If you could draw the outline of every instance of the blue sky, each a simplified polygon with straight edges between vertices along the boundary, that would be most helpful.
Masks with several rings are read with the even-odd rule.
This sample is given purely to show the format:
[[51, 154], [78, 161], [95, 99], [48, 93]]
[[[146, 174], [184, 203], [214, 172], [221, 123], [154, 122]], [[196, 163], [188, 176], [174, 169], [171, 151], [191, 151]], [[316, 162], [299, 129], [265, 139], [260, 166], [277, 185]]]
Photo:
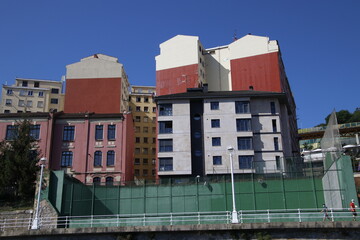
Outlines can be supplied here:
[[353, 112], [356, 107], [360, 107], [359, 101], [360, 77], [358, 73], [360, 66], [360, 1], [356, 0], [292, 0], [276, 0], [272, 1], [254, 0], [186, 0], [179, 1], [150, 0], [56, 0], [52, 1], [38, 0], [0, 0], [0, 83], [13, 84], [16, 77], [58, 80], [65, 74], [66, 66], [95, 53], [103, 53], [118, 58], [125, 68], [132, 85], [155, 85], [155, 56], [159, 54], [159, 44], [179, 34], [199, 36], [205, 48], [230, 44], [235, 32], [239, 38], [249, 33], [254, 35], [267, 36], [272, 40], [278, 40], [286, 70], [297, 106], [298, 124], [299, 128], [311, 127], [324, 122], [324, 118], [334, 109], [338, 111], [344, 109]]

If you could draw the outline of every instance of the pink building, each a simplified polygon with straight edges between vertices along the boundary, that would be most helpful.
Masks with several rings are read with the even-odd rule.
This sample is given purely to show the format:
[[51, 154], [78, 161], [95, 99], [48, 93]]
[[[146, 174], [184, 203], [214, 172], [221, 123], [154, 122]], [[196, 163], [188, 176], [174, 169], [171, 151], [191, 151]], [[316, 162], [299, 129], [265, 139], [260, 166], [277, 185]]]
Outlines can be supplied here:
[[0, 135], [2, 140], [5, 139], [10, 140], [16, 122], [24, 118], [31, 120], [33, 126], [31, 133], [38, 141], [38, 145], [41, 152], [39, 156], [48, 158], [48, 168], [52, 170], [63, 170], [68, 174], [85, 183], [89, 183], [98, 182], [110, 184], [121, 181], [133, 181], [133, 166], [134, 138], [132, 117], [129, 113], [125, 115], [120, 113], [110, 114], [80, 113], [70, 114], [60, 113], [28, 113], [20, 115], [18, 114], [0, 114]]

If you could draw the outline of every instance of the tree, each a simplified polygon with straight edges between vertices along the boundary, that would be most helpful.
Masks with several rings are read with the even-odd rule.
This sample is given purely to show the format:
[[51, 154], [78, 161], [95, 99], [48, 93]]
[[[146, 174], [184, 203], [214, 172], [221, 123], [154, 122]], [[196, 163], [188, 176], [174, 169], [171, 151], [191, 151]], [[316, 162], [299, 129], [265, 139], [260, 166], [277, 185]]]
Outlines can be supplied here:
[[39, 152], [36, 146], [36, 140], [30, 135], [31, 123], [29, 120], [24, 120], [15, 124], [17, 131], [11, 136], [11, 140], [3, 140], [0, 144], [0, 195], [4, 196], [10, 200], [21, 201], [25, 201], [33, 198], [35, 189], [36, 173], [38, 169], [37, 164], [39, 157]]

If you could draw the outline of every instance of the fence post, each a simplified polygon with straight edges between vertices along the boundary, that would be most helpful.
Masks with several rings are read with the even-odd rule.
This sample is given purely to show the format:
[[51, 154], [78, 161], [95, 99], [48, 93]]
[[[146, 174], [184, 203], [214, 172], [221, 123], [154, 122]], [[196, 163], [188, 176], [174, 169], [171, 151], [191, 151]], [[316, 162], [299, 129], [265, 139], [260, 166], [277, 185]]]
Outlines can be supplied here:
[[67, 228], [68, 224], [68, 216], [66, 216], [65, 221], [65, 228]]
[[299, 208], [298, 210], [299, 220], [299, 222], [302, 222], [301, 216], [301, 212]]
[[200, 225], [201, 224], [200, 213], [199, 211], [198, 213], [198, 225]]
[[170, 225], [173, 225], [172, 212], [170, 212]]
[[91, 215], [91, 220], [90, 227], [93, 227], [93, 215]]
[[119, 223], [119, 214], [117, 214], [117, 226], [118, 228], [120, 224]]
[[146, 214], [144, 212], [143, 221], [143, 226], [147, 225], [146, 224]]
[[268, 218], [268, 222], [270, 222], [270, 210], [268, 208], [267, 212]]
[[333, 223], [334, 221], [334, 219], [333, 208], [330, 208], [331, 213], [331, 217]]
[[240, 212], [240, 222], [243, 223], [243, 213], [241, 209]]

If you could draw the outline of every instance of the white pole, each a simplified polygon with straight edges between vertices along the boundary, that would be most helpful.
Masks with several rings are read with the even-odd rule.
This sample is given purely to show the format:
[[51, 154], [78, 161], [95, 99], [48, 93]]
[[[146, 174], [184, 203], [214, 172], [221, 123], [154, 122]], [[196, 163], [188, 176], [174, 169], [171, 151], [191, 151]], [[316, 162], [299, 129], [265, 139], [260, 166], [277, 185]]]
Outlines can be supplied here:
[[43, 171], [45, 164], [45, 158], [41, 158], [40, 160], [41, 162], [40, 167], [41, 165], [41, 170], [39, 182], [38, 194], [37, 198], [37, 202], [36, 211], [34, 219], [32, 223], [31, 229], [39, 229], [39, 215], [40, 201], [42, 185]]
[[234, 184], [233, 164], [233, 160], [232, 153], [234, 149], [233, 147], [228, 147], [228, 149], [230, 157], [230, 163], [231, 175], [232, 193], [232, 201], [233, 205], [232, 218], [232, 223], [239, 223], [238, 217], [236, 209], [235, 195]]

